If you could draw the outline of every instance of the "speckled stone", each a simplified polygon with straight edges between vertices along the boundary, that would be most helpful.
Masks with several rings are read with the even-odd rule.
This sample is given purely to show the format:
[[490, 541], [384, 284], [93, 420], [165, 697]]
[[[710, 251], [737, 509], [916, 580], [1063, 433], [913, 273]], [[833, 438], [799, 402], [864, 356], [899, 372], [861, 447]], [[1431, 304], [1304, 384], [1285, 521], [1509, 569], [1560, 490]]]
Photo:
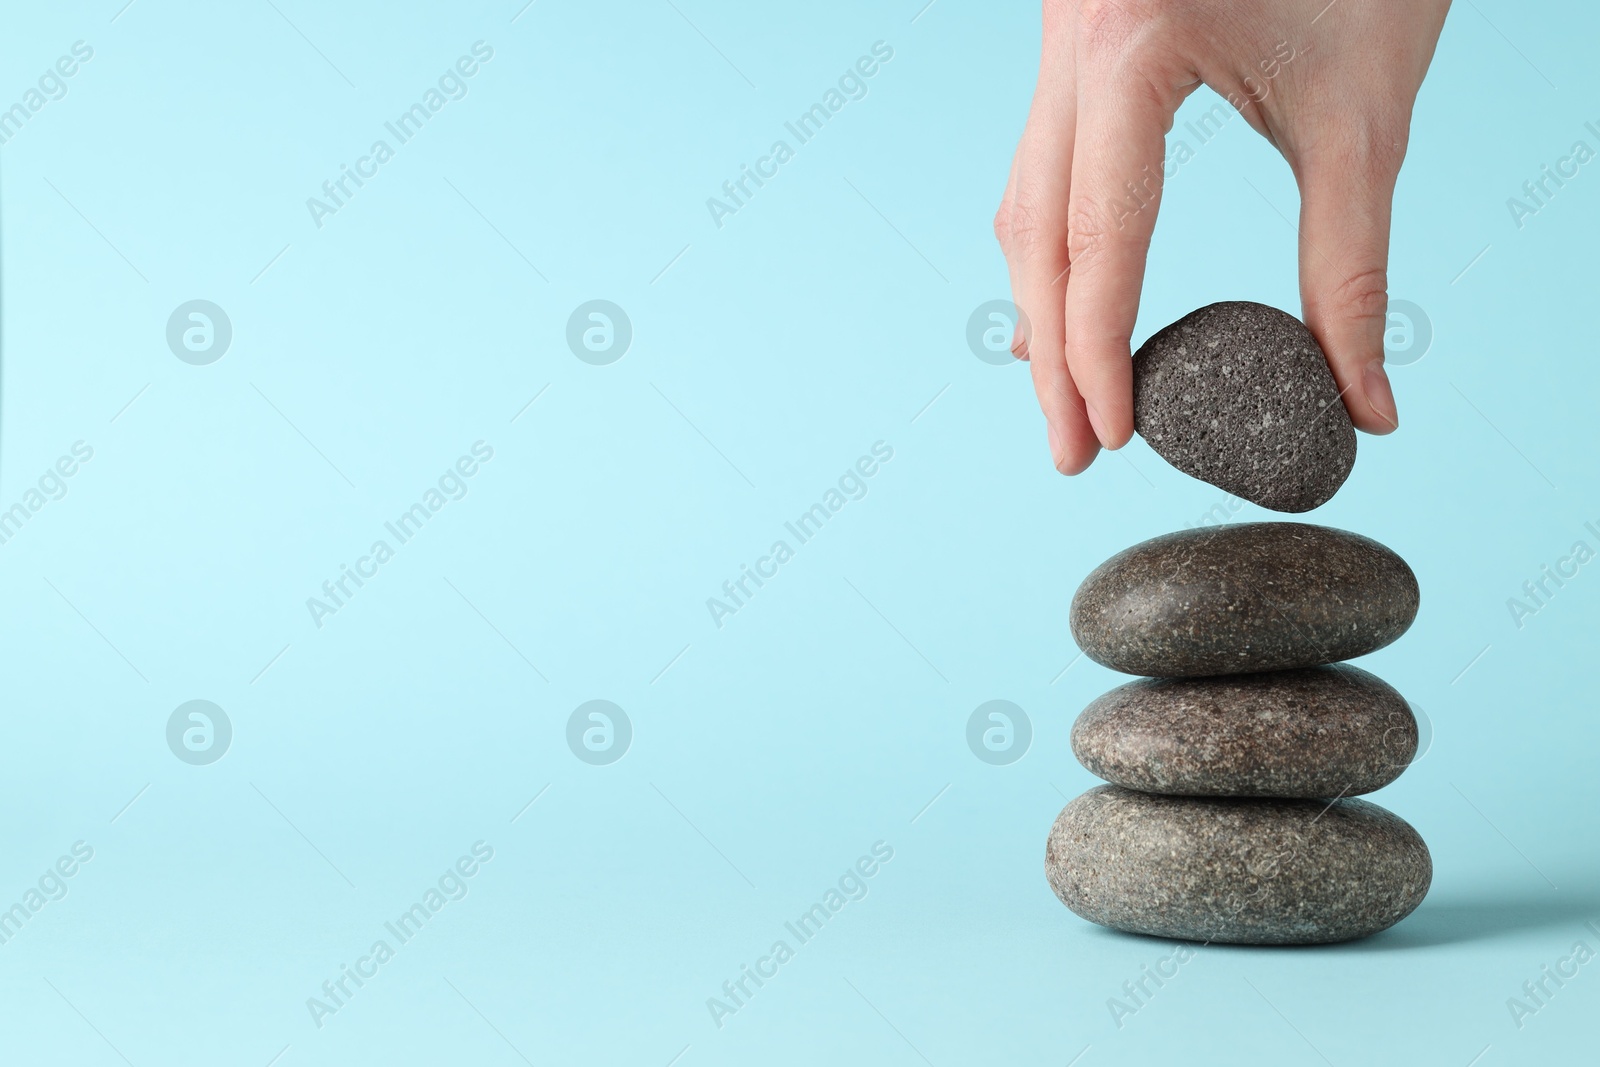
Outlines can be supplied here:
[[1157, 453], [1178, 469], [1246, 500], [1277, 511], [1302, 513], [1329, 501], [1354, 467], [1357, 437], [1324, 354], [1308, 328], [1292, 315], [1262, 304], [1236, 301], [1211, 304], [1156, 332], [1133, 358], [1135, 427]]
[[1370, 653], [1391, 643], [1411, 625], [1421, 598], [1414, 573], [1393, 551], [1365, 537], [1331, 528], [1287, 521], [1200, 528], [1156, 537], [1122, 551], [1095, 569], [1075, 592], [1070, 613], [1071, 631], [1080, 648], [1098, 663], [1125, 673], [1166, 677], [1189, 677], [1289, 669], [1331, 663]]
[[1078, 718], [1071, 732], [1071, 747], [1079, 762], [1097, 776], [1118, 785], [1154, 793], [1209, 796], [1328, 798], [1373, 792], [1397, 778], [1414, 758], [1418, 742], [1417, 721], [1399, 693], [1376, 676], [1346, 664], [1297, 670], [1191, 679], [1145, 679], [1128, 683], [1094, 700]]
[[1408, 823], [1380, 806], [1348, 798], [1331, 804], [1315, 800], [1170, 797], [1103, 785], [1076, 798], [1063, 809], [1050, 832], [1046, 850], [1046, 875], [1057, 896], [1081, 918], [1123, 931], [1197, 941], [1249, 944], [1313, 944], [1343, 941], [1371, 935], [1400, 921], [1421, 902], [1431, 883], [1432, 862], [1424, 841]]

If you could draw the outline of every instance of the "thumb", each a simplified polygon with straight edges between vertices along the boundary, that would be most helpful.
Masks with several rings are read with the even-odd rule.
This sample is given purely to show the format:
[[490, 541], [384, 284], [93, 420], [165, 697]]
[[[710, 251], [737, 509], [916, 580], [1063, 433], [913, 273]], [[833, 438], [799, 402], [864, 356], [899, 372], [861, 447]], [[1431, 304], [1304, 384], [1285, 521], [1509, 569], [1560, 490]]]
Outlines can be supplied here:
[[1393, 196], [1406, 137], [1368, 132], [1313, 153], [1296, 172], [1302, 194], [1299, 263], [1304, 319], [1323, 349], [1351, 419], [1359, 430], [1384, 435], [1399, 427], [1393, 394], [1383, 366], [1383, 341], [1387, 316], [1387, 267]]

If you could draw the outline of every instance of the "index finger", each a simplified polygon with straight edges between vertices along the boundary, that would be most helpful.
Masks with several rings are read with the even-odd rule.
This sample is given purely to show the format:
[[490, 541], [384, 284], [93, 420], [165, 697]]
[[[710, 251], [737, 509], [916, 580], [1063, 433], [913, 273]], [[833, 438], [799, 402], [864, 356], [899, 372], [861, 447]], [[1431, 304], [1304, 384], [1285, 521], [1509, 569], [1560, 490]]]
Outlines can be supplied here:
[[1162, 194], [1164, 141], [1183, 90], [1163, 91], [1139, 73], [1125, 68], [1114, 71], [1090, 71], [1086, 83], [1096, 87], [1080, 97], [1078, 135], [1074, 153], [1068, 225], [1072, 269], [1066, 296], [1064, 333], [1067, 362], [1099, 442], [1108, 449], [1121, 448], [1133, 434], [1131, 338], [1135, 326], [1148, 251]]

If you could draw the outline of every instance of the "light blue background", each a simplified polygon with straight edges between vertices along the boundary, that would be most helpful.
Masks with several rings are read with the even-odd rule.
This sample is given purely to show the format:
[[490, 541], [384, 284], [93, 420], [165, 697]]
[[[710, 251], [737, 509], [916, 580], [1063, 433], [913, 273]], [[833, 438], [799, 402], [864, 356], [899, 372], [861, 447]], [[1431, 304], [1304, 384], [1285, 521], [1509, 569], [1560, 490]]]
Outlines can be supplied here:
[[[1519, 630], [1505, 602], [1599, 522], [1593, 309], [1600, 171], [1593, 163], [1519, 231], [1505, 202], [1600, 120], [1593, 5], [1457, 4], [1420, 102], [1396, 210], [1391, 293], [1425, 307], [1437, 336], [1424, 360], [1392, 370], [1404, 429], [1369, 439], [1342, 494], [1312, 517], [1389, 543], [1417, 569], [1425, 599], [1413, 631], [1366, 663], [1425, 709], [1436, 735], [1424, 759], [1376, 798], [1419, 828], [1436, 860], [1434, 891], [1410, 920], [1367, 943], [1297, 952], [1207, 947], [1119, 1030], [1105, 1002], [1170, 946], [1094, 928], [1062, 909], [1041, 875], [1044, 836], [1060, 806], [1094, 782], [1067, 751], [1071, 719], [1117, 676], [1073, 655], [1065, 609], [1079, 580], [1116, 549], [1198, 521], [1222, 494], [1169, 468], [1139, 441], [1072, 481], [1053, 473], [1025, 369], [985, 365], [965, 347], [967, 315], [1008, 288], [989, 225], [1033, 85], [1038, 11], [947, 0], [774, 6], [677, 0], [409, 5], [110, 1], [15, 6], [0, 37], [0, 104], [9, 105], [79, 39], [95, 56], [1, 149], [5, 387], [0, 507], [10, 507], [78, 439], [95, 455], [0, 551], [5, 712], [0, 907], [82, 839], [95, 855], [0, 951], [0, 1062], [84, 1064], [585, 1063], [1030, 1063], [1504, 1064], [1592, 1054], [1600, 963], [1591, 963], [1519, 1030], [1505, 1003], [1600, 921], [1593, 651], [1600, 567], [1588, 567]], [[1168, 184], [1137, 336], [1212, 300], [1250, 298], [1297, 310], [1293, 182], [1269, 147], [1236, 120]], [[304, 603], [480, 439], [495, 457], [339, 614], [315, 628]], [[714, 227], [704, 203], [880, 39], [895, 57], [738, 215]], [[479, 39], [495, 58], [321, 230], [304, 203]], [[880, 839], [895, 858], [722, 1029], [704, 1003]], [[895, 458], [720, 631], [704, 604], [880, 439]], [[495, 857], [320, 1030], [305, 1003], [479, 839]], [[988, 699], [1015, 700], [1033, 720], [1032, 750], [1011, 766], [984, 765], [965, 746], [966, 717]], [[567, 316], [594, 297], [624, 306], [636, 335], [620, 363], [591, 367], [566, 349]], [[591, 767], [566, 747], [568, 714], [595, 697], [623, 706], [636, 734], [621, 762]], [[166, 748], [167, 716], [191, 698], [219, 703], [235, 729], [223, 760], [190, 767]], [[196, 297], [224, 307], [235, 337], [219, 363], [188, 366], [164, 342], [168, 314]]]

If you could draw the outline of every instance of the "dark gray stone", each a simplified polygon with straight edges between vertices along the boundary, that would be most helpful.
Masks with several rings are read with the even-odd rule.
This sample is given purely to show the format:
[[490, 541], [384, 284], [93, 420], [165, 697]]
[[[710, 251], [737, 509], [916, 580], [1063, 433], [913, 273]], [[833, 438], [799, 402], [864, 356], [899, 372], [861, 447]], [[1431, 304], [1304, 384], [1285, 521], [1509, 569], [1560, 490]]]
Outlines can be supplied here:
[[1417, 613], [1420, 594], [1414, 573], [1394, 552], [1367, 538], [1340, 530], [1294, 522], [1270, 522], [1204, 528], [1163, 535], [1126, 549], [1096, 568], [1079, 587], [1069, 612], [1072, 634], [1082, 650], [1098, 663], [1126, 673], [1167, 677], [1190, 677], [1309, 667], [1361, 656], [1388, 645], [1407, 629]]
[[1414, 757], [1418, 742], [1417, 722], [1401, 695], [1376, 676], [1346, 664], [1297, 670], [1191, 679], [1145, 679], [1128, 683], [1094, 700], [1078, 718], [1071, 732], [1071, 747], [1079, 762], [1096, 775], [1118, 785], [1154, 793], [1208, 796], [1326, 798], [1370, 793], [1399, 777]]
[[1351, 473], [1356, 453], [1356, 434], [1322, 350], [1305, 324], [1281, 310], [1253, 302], [1222, 302], [1200, 309], [1154, 334], [1133, 356], [1135, 427], [1153, 449], [1177, 469], [1263, 507], [1285, 512], [1305, 512], [1328, 501]]
[[1045, 873], [1057, 896], [1081, 918], [1123, 931], [1198, 941], [1249, 944], [1313, 944], [1343, 941], [1370, 935], [1394, 925], [1417, 907], [1430, 887], [1433, 866], [1426, 845], [1410, 825], [1386, 809], [1362, 800], [1344, 799], [1331, 804], [1308, 800], [1170, 797], [1103, 785], [1073, 800], [1062, 810], [1048, 837]]

